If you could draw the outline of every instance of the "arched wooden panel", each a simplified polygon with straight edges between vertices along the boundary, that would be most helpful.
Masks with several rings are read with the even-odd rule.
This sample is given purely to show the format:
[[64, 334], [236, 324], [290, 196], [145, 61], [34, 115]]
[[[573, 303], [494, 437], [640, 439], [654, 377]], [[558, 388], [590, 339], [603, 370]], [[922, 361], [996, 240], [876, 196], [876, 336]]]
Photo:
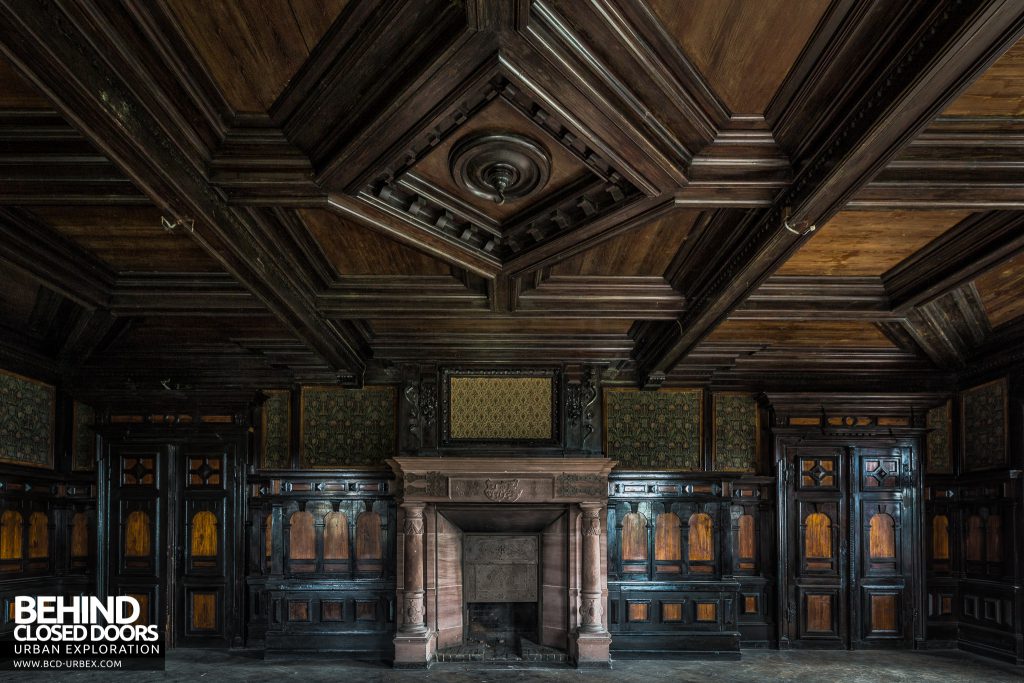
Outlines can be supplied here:
[[373, 511], [363, 511], [356, 519], [356, 532], [355, 546], [357, 570], [374, 571], [381, 569], [381, 562], [383, 555], [381, 541], [381, 518], [379, 514]]
[[932, 524], [932, 558], [935, 560], [950, 560], [949, 543], [949, 521], [947, 515], [938, 514], [933, 517]]
[[[671, 512], [658, 514], [656, 519], [655, 532], [655, 559], [659, 561], [681, 561], [682, 557], [680, 529], [681, 521], [675, 513]], [[646, 543], [644, 549], [646, 550]]]
[[712, 518], [707, 513], [699, 512], [690, 516], [688, 523], [689, 528], [688, 535], [688, 560], [692, 562], [697, 561], [710, 561], [714, 560], [713, 525]]
[[745, 560], [751, 560], [756, 558], [756, 524], [753, 515], [749, 514], [744, 514], [739, 517], [738, 524], [738, 557]]
[[202, 510], [196, 512], [192, 519], [191, 538], [191, 551], [193, 557], [216, 557], [218, 553], [218, 520], [215, 514], [209, 511]]
[[145, 511], [135, 510], [128, 514], [125, 526], [125, 557], [148, 557], [151, 552], [151, 532], [149, 515]]
[[891, 559], [896, 557], [895, 526], [895, 521], [892, 516], [886, 513], [877, 513], [870, 518], [869, 544], [869, 554], [872, 559]]
[[1002, 540], [1001, 515], [990, 515], [987, 521], [986, 528], [986, 559], [990, 562], [1002, 562]]
[[341, 512], [331, 512], [324, 517], [324, 560], [347, 560], [349, 556], [349, 540], [348, 521], [346, 515]]
[[42, 512], [33, 512], [29, 518], [29, 549], [28, 554], [30, 559], [38, 559], [47, 558], [49, 549], [48, 518], [46, 514]]
[[76, 512], [72, 518], [71, 529], [71, 556], [74, 558], [86, 558], [90, 555], [89, 550], [89, 522], [88, 515], [83, 512]]
[[0, 517], [0, 560], [12, 560], [23, 559], [23, 519], [20, 512], [12, 510], [6, 510]]
[[809, 559], [832, 559], [833, 555], [832, 546], [832, 538], [831, 519], [823, 513], [816, 512], [808, 515], [805, 520], [805, 557]]
[[621, 550], [623, 562], [645, 562], [648, 558], [647, 527], [647, 519], [642, 513], [627, 513], [622, 520], [622, 531]]
[[968, 518], [967, 527], [966, 550], [966, 558], [970, 561], [981, 561], [984, 559], [983, 554], [984, 536], [983, 538], [983, 521], [979, 515], [973, 515]]
[[315, 537], [313, 515], [306, 511], [296, 511], [289, 518], [289, 538], [288, 559], [293, 560], [315, 560]]

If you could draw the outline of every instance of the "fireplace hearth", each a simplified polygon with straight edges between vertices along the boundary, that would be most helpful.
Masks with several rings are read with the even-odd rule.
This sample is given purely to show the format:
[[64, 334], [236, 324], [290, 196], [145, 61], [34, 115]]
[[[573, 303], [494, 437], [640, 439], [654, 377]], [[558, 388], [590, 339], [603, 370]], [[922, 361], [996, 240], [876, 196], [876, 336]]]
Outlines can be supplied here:
[[399, 458], [389, 462], [400, 478], [403, 495], [400, 511], [401, 547], [403, 554], [398, 590], [402, 606], [395, 643], [395, 667], [426, 667], [433, 661], [515, 661], [555, 664], [568, 660], [580, 667], [608, 667], [610, 638], [603, 606], [607, 598], [606, 534], [603, 525], [611, 461], [603, 458], [533, 458], [511, 459], [473, 458]]

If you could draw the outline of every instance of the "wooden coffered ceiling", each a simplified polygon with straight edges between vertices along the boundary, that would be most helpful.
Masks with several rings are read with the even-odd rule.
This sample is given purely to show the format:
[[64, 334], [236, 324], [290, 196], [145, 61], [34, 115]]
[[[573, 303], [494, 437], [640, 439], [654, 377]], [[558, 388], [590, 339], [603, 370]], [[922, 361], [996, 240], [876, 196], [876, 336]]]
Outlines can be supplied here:
[[[421, 0], [262, 0], [250, 2], [0, 2], [0, 267], [9, 285], [0, 289], [0, 361], [62, 381], [107, 403], [148, 395], [155, 401], [234, 400], [256, 388], [300, 382], [370, 382], [397, 377], [402, 363], [597, 363], [610, 380], [655, 388], [667, 382], [755, 388], [947, 386], [963, 374], [1012, 360], [1024, 336], [1023, 269], [1024, 6], [1012, 0], [973, 3], [846, 0], [791, 2], [620, 0]], [[486, 184], [501, 176], [513, 191], [496, 202]]]

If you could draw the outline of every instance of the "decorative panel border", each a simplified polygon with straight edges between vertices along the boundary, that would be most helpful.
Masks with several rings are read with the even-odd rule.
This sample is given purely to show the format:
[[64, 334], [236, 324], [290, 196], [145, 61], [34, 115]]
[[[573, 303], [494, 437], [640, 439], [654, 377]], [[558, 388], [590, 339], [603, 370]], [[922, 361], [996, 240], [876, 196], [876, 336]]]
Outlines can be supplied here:
[[502, 444], [522, 446], [561, 446], [561, 394], [562, 374], [560, 369], [514, 369], [443, 369], [441, 387], [442, 428], [441, 445]]
[[703, 391], [699, 389], [663, 389], [654, 391], [620, 388], [609, 388], [604, 391], [604, 440], [608, 457], [618, 460], [618, 469], [698, 471], [702, 469], [703, 437], [702, 427], [703, 405]]
[[971, 471], [994, 469], [1007, 465], [1008, 416], [1008, 387], [1006, 377], [965, 390], [961, 395], [961, 441], [964, 470]]
[[756, 471], [761, 450], [761, 425], [759, 405], [753, 395], [743, 392], [715, 392], [712, 396], [712, 469], [716, 471], [739, 472], [751, 473]]
[[74, 400], [73, 407], [72, 441], [73, 455], [73, 470], [78, 471], [95, 471], [96, 465], [96, 433], [94, 426], [96, 418], [94, 409], [90, 406]]
[[347, 389], [339, 387], [302, 387], [300, 407], [300, 463], [302, 468], [384, 467], [386, 459], [394, 456], [397, 451], [397, 392], [393, 386], [369, 386], [362, 389]]
[[0, 369], [0, 461], [24, 466], [54, 469], [54, 436], [56, 393], [54, 386]]
[[933, 408], [927, 411], [926, 424], [928, 431], [926, 435], [926, 471], [930, 474], [952, 474], [953, 470], [952, 433], [952, 401], [948, 401], [944, 404]]
[[261, 436], [260, 441], [261, 467], [267, 469], [289, 469], [292, 464], [291, 441], [291, 391], [285, 390], [267, 390], [263, 392], [267, 397], [261, 409]]

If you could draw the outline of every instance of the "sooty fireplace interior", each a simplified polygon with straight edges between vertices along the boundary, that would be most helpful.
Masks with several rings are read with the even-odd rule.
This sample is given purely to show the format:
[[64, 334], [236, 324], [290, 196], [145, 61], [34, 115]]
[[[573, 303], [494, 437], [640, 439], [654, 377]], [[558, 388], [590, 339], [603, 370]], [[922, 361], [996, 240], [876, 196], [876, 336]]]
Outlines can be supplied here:
[[522, 639], [539, 643], [539, 558], [540, 544], [538, 535], [498, 534], [465, 534], [463, 538], [464, 607], [465, 639], [520, 648]]

